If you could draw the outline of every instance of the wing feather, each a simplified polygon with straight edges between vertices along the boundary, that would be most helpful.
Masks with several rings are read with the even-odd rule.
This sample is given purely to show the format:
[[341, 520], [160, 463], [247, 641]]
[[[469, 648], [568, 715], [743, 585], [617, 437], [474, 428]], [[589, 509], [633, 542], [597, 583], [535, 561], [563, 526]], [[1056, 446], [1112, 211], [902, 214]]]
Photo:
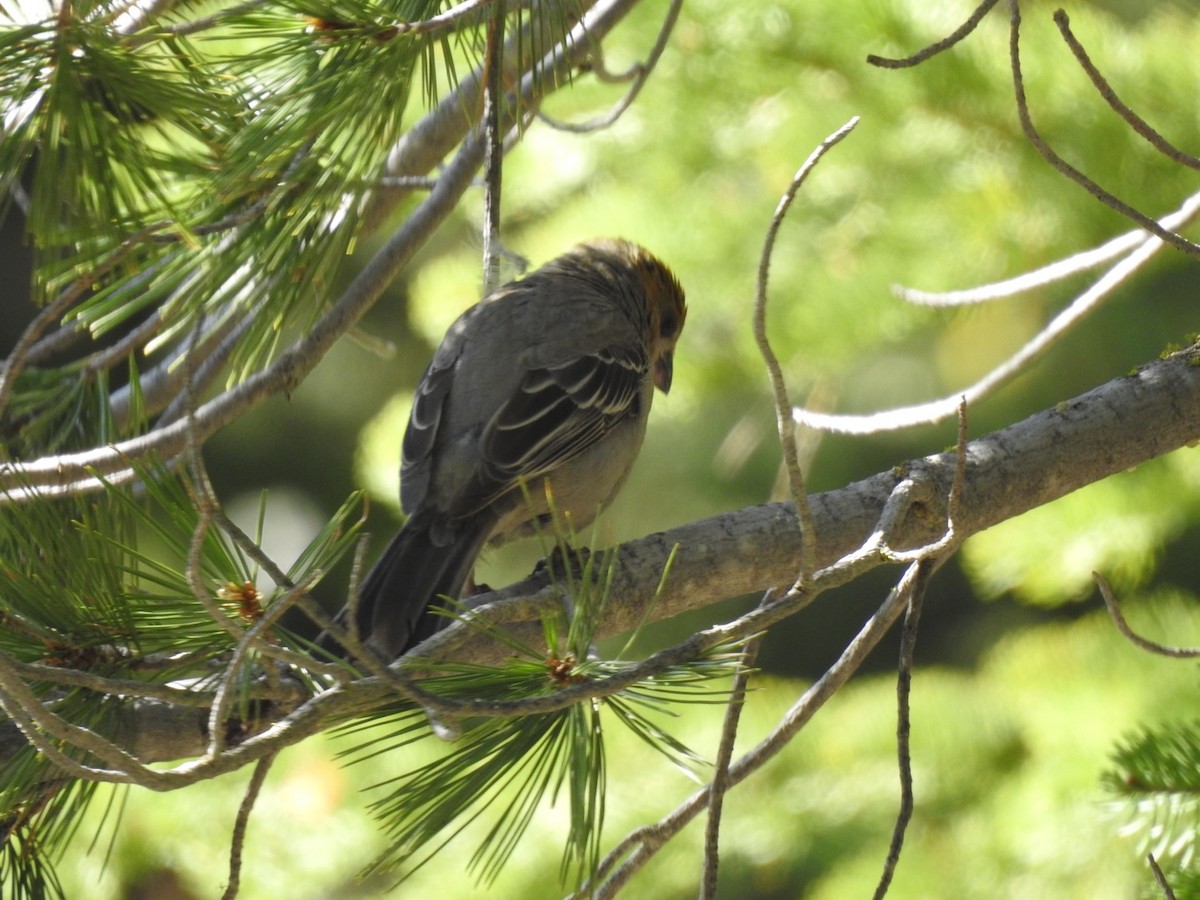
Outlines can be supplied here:
[[543, 476], [598, 442], [626, 417], [639, 415], [640, 392], [649, 372], [649, 363], [644, 351], [637, 347], [612, 346], [555, 366], [533, 369], [524, 375], [514, 396], [503, 404], [484, 430], [480, 448], [481, 462], [475, 479], [456, 505], [455, 514], [461, 515], [484, 506], [519, 483]]

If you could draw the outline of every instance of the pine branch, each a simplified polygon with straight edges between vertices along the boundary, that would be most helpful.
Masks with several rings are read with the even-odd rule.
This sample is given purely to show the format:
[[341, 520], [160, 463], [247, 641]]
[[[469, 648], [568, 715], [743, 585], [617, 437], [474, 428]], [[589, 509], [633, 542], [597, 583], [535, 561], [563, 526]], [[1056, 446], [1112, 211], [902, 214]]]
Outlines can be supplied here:
[[[198, 408], [191, 426], [194, 439], [201, 442], [272, 396], [291, 393], [340, 338], [353, 328], [461, 200], [483, 162], [483, 143], [462, 113], [481, 77], [477, 72], [396, 144], [386, 175], [425, 174], [458, 144], [457, 154], [439, 177], [434, 188], [342, 294], [298, 341], [278, 356], [273, 363]], [[29, 498], [28, 488], [37, 487], [46, 495], [101, 489], [97, 474], [116, 481], [131, 477], [130, 462], [148, 455], [171, 460], [184, 451], [189, 425], [177, 420], [147, 434], [87, 451], [0, 466], [0, 503]], [[505, 105], [508, 110], [535, 107], [544, 97], [568, 83], [570, 72], [589, 55], [592, 47], [629, 13], [639, 0], [612, 0], [595, 4], [575, 27], [541, 58], [534, 60], [518, 85], [518, 101]], [[372, 205], [364, 215], [368, 220], [386, 207]], [[174, 357], [166, 364], [178, 368]], [[501, 129], [512, 126], [509, 118]]]

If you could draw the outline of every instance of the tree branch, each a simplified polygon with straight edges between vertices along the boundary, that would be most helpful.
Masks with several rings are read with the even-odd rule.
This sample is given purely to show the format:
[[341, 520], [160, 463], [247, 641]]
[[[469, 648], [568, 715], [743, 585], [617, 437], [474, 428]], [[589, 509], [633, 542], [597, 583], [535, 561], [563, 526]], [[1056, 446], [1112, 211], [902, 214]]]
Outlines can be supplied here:
[[[483, 162], [483, 143], [464, 116], [460, 104], [478, 96], [480, 75], [476, 72], [397, 143], [387, 175], [425, 174], [458, 145], [456, 157], [442, 173], [436, 186], [362, 271], [318, 323], [270, 366], [196, 409], [194, 424], [196, 436], [201, 441], [230, 424], [266, 398], [292, 392], [341, 336], [352, 329], [438, 226], [454, 210]], [[106, 447], [22, 463], [0, 464], [0, 505], [7, 502], [101, 489], [97, 475], [106, 476], [111, 484], [130, 480], [129, 461], [152, 453], [165, 460], [178, 456], [186, 446], [188, 422], [176, 421], [150, 433]], [[519, 82], [520, 101], [512, 108], [529, 108], [568, 82], [565, 74], [588, 57], [592, 45], [610, 32], [639, 0], [603, 0], [590, 8], [577, 25], [543, 58], [534, 62]], [[400, 198], [392, 196], [390, 203], [380, 199], [367, 202], [366, 218], [387, 213]]]
[[[479, 110], [485, 74], [477, 68], [460, 81], [456, 89], [445, 96], [434, 109], [404, 134], [389, 153], [382, 178], [426, 176], [462, 141], [472, 125], [471, 117], [463, 111]], [[595, 46], [638, 4], [639, 0], [601, 0], [590, 7], [563, 41], [561, 54], [556, 58], [549, 56], [532, 67], [545, 82], [541, 95], [549, 94], [566, 82], [566, 73], [587, 61]], [[364, 229], [370, 232], [403, 202], [410, 192], [406, 188], [390, 187], [385, 180], [378, 190], [365, 201], [363, 211]], [[505, 81], [516, 81], [519, 48], [529, 45], [529, 34], [520, 31], [506, 42], [503, 56]], [[528, 96], [521, 107], [537, 106]]]
[[[1200, 350], [1189, 348], [966, 445], [964, 478], [954, 525], [956, 538], [963, 538], [1200, 439]], [[732, 597], [792, 583], [802, 552], [793, 505], [770, 504], [730, 512], [628, 543], [617, 550], [608, 610], [599, 637], [627, 632], [641, 622], [666, 618]], [[845, 487], [809, 498], [813, 516], [822, 538], [815, 563], [825, 570], [857, 552], [873, 534], [899, 485], [914, 482], [925, 485], [894, 518], [886, 545], [897, 552], [938, 541], [946, 529], [948, 500], [955, 475], [956, 453], [948, 452], [908, 462]], [[284, 720], [267, 723], [267, 730], [204, 764], [208, 774], [229, 771], [319, 731], [332, 717], [394, 698], [395, 685], [377, 677], [341, 686], [306, 702]], [[129, 706], [121, 730], [127, 751], [142, 763], [204, 755], [208, 741], [205, 711], [145, 698]], [[457, 622], [422, 645], [422, 654], [493, 662], [505, 655], [502, 647]], [[548, 576], [541, 572], [511, 587], [480, 597], [490, 602], [478, 614], [529, 609], [529, 596], [549, 587]], [[10, 722], [0, 726], [0, 765], [5, 764], [26, 741]], [[768, 608], [746, 617], [746, 628], [770, 621]], [[178, 782], [196, 780], [195, 766], [178, 769]], [[675, 552], [667, 583], [658, 591], [665, 562]], [[263, 716], [285, 716], [293, 706], [272, 706]], [[873, 568], [888, 561], [880, 554], [864, 563]], [[562, 691], [561, 703], [576, 699], [570, 688]], [[723, 625], [709, 630], [709, 639], [720, 638]]]

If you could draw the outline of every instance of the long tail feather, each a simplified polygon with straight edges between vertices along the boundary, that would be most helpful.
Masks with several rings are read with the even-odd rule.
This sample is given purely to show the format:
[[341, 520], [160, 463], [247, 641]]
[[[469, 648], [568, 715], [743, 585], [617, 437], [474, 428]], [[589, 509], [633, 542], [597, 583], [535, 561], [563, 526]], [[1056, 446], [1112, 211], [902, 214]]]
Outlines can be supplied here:
[[[466, 524], [453, 541], [443, 546], [434, 544], [428, 527], [410, 520], [396, 535], [360, 585], [356, 616], [359, 638], [387, 660], [394, 659], [444, 626], [450, 620], [429, 610], [446, 607], [443, 596], [457, 598], [488, 535], [490, 522], [481, 521]], [[339, 645], [327, 633], [317, 640], [326, 650], [345, 655]], [[346, 609], [338, 617], [339, 624], [345, 625]]]

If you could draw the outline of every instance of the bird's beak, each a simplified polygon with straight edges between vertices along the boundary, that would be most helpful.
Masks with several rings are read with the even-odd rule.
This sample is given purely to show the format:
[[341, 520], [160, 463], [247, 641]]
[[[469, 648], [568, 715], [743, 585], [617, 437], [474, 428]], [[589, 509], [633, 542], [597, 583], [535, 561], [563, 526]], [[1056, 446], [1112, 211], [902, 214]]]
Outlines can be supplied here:
[[673, 353], [667, 352], [659, 356], [654, 364], [653, 377], [653, 384], [665, 394], [669, 394], [673, 377]]

